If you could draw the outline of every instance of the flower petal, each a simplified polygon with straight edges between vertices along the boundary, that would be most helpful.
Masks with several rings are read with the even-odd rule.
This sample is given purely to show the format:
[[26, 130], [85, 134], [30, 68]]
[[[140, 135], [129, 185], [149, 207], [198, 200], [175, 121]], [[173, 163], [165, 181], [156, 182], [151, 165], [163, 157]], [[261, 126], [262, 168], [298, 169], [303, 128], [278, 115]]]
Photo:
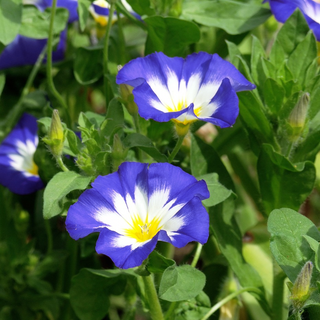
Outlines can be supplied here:
[[75, 204], [70, 207], [66, 220], [66, 226], [71, 237], [76, 240], [84, 237], [93, 232], [99, 232], [107, 227], [111, 228], [116, 225], [120, 228], [126, 228], [125, 222], [120, 215], [116, 212], [111, 204], [102, 196], [94, 190], [90, 189], [85, 191], [79, 198], [79, 199]]
[[209, 231], [208, 227], [209, 223], [209, 218], [208, 214], [206, 210], [201, 203], [200, 198], [194, 198], [186, 205], [171, 219], [163, 226], [159, 234], [159, 240], [168, 242], [172, 243], [176, 247], [180, 248], [192, 241], [196, 241], [202, 244], [206, 243], [208, 239], [209, 235]]
[[11, 191], [18, 194], [28, 194], [43, 188], [43, 184], [38, 174], [38, 169], [33, 160], [34, 153], [38, 144], [37, 127], [36, 118], [27, 114], [23, 114], [19, 121], [6, 138], [5, 138], [0, 146], [0, 169], [1, 167], [0, 183], [6, 187]]
[[199, 119], [205, 121], [210, 122], [223, 128], [232, 126], [234, 124], [239, 113], [239, 106], [238, 108], [239, 101], [237, 95], [233, 89], [228, 78], [225, 78], [222, 82], [216, 94], [210, 102], [206, 108], [201, 108], [197, 113]]
[[96, 245], [96, 249], [97, 253], [106, 255], [110, 257], [113, 261], [117, 267], [126, 269], [138, 266], [142, 264], [142, 263], [154, 249], [158, 240], [158, 236], [156, 236], [150, 240], [139, 244], [139, 246], [134, 246], [128, 242], [128, 238], [120, 235], [112, 231], [106, 229], [101, 232]]

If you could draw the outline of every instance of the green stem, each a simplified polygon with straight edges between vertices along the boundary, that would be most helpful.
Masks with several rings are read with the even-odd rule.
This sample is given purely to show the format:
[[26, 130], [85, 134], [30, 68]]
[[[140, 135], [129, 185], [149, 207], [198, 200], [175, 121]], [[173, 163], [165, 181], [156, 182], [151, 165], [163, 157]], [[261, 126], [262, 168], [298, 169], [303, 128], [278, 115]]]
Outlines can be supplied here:
[[46, 52], [47, 46], [44, 46], [44, 47], [37, 59], [36, 63], [33, 67], [31, 72], [23, 89], [20, 97], [17, 103], [10, 111], [7, 116], [3, 121], [6, 125], [4, 130], [0, 134], [0, 140], [1, 142], [2, 138], [6, 136], [8, 132], [12, 129], [13, 125], [17, 122], [17, 119], [21, 116], [22, 112], [21, 108], [24, 97], [28, 94], [30, 89], [37, 74], [44, 58]]
[[181, 147], [185, 136], [179, 136], [179, 137], [175, 146], [173, 150], [168, 159], [168, 162], [171, 163], [174, 159], [176, 155], [180, 149]]
[[57, 90], [56, 89], [53, 81], [52, 70], [52, 56], [53, 36], [54, 30], [53, 30], [55, 14], [56, 8], [57, 0], [53, 0], [52, 2], [51, 13], [49, 29], [49, 32], [47, 44], [47, 60], [46, 69], [47, 77], [48, 89], [57, 100], [60, 105], [64, 110], [69, 122], [70, 122], [68, 110], [67, 106], [64, 100]]
[[293, 143], [294, 142], [290, 142], [287, 149], [285, 156], [285, 157], [289, 159], [291, 151], [292, 151]]
[[115, 9], [115, 3], [111, 1], [109, 12], [109, 17], [111, 17], [107, 25], [104, 42], [103, 57], [103, 62], [104, 82], [105, 96], [106, 102], [106, 106], [108, 106], [110, 100], [108, 96], [108, 76], [109, 72], [108, 67], [108, 50], [109, 44], [110, 32], [112, 24], [111, 22]]
[[284, 281], [286, 277], [285, 273], [284, 273], [275, 260], [273, 260], [273, 290], [272, 305], [272, 309], [273, 313], [272, 320], [282, 320], [283, 318], [283, 311], [284, 285]]
[[151, 319], [154, 320], [164, 320], [163, 314], [162, 311], [158, 297], [154, 284], [151, 274], [147, 276], [143, 276], [142, 278], [144, 283], [145, 289], [145, 296], [148, 301], [148, 303], [150, 310]]
[[61, 169], [65, 172], [69, 171], [69, 169], [65, 166], [61, 157], [61, 156], [57, 157], [56, 158], [57, 163]]
[[192, 267], [196, 267], [196, 265], [200, 257], [203, 245], [202, 246], [199, 242], [197, 245], [197, 247], [193, 260], [191, 264]]
[[207, 319], [216, 311], [222, 306], [229, 301], [233, 299], [239, 295], [244, 292], [255, 292], [259, 294], [261, 294], [261, 291], [258, 289], [254, 287], [246, 287], [242, 289], [232, 293], [213, 306], [210, 310], [201, 320], [205, 320]]
[[53, 242], [52, 231], [50, 225], [49, 220], [45, 219], [44, 221], [45, 225], [45, 227], [47, 235], [47, 255], [51, 254], [52, 252], [53, 246]]
[[20, 98], [18, 102], [19, 105], [23, 100], [24, 97], [28, 94], [30, 89], [37, 74], [44, 58], [47, 50], [47, 45], [45, 45], [38, 57], [36, 62], [32, 69], [30, 74], [27, 80], [25, 87], [24, 87]]
[[125, 41], [122, 24], [121, 16], [119, 11], [117, 11], [117, 16], [118, 34], [120, 44], [119, 49], [120, 60], [120, 64], [123, 65], [126, 63], [126, 52]]
[[165, 316], [165, 320], [169, 320], [172, 314], [176, 308], [177, 304], [177, 302], [172, 302]]
[[[139, 116], [137, 112], [134, 112], [132, 116], [134, 123], [136, 131], [136, 133], [140, 134], [141, 131], [140, 130], [139, 120]], [[138, 149], [138, 158], [139, 162], [143, 162], [142, 151], [140, 148], [136, 148]]]

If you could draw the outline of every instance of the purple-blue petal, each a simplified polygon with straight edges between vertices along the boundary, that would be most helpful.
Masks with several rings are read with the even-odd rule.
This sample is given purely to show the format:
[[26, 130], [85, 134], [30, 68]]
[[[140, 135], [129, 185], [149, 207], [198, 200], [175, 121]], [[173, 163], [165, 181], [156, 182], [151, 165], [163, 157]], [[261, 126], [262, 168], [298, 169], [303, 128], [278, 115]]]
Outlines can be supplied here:
[[138, 247], [134, 249], [130, 246], [120, 247], [114, 246], [113, 243], [119, 235], [115, 232], [107, 229], [101, 231], [96, 244], [96, 249], [97, 253], [102, 254], [109, 256], [117, 267], [125, 269], [140, 266], [142, 263], [149, 255], [154, 249], [156, 245], [158, 238], [158, 234], [153, 238], [142, 246]]
[[107, 208], [109, 210], [114, 211], [113, 206], [99, 193], [92, 189], [88, 189], [79, 198], [77, 202], [70, 207], [68, 213], [66, 220], [66, 227], [70, 235], [73, 239], [77, 240], [86, 236], [94, 232], [100, 232], [104, 228], [108, 226], [95, 219], [95, 215], [103, 208]]
[[17, 194], [24, 195], [29, 194], [44, 188], [44, 185], [39, 176], [25, 176], [23, 172], [15, 170], [15, 169], [8, 165], [4, 165], [0, 164], [0, 184], [8, 188], [12, 192]]
[[[57, 0], [57, 7], [59, 7], [67, 9], [69, 12], [69, 17], [68, 22], [71, 23], [79, 19], [78, 13], [77, 11], [78, 5], [78, 1], [76, 0]], [[53, 6], [52, 5], [52, 0], [43, 0], [46, 6], [45, 8]]]
[[185, 203], [189, 202], [192, 198], [197, 197], [202, 200], [209, 198], [210, 196], [206, 183], [203, 181], [198, 181], [191, 175], [185, 172], [180, 168], [167, 163], [154, 163], [150, 165], [149, 172], [148, 180], [149, 190], [149, 198], [155, 191], [160, 190], [164, 190], [169, 189], [170, 191], [169, 198], [168, 202], [176, 198], [176, 200], [174, 204]]
[[[19, 35], [1, 52], [0, 58], [0, 70], [27, 65], [34, 65], [42, 51], [47, 43], [47, 39], [34, 39]], [[54, 63], [63, 59], [66, 47], [66, 31], [62, 31], [59, 42], [57, 48], [53, 53], [53, 59]]]
[[9, 155], [20, 155], [19, 149], [16, 147], [18, 142], [25, 144], [28, 139], [36, 148], [37, 144], [37, 122], [36, 118], [28, 114], [23, 114], [17, 124], [3, 141], [0, 146], [0, 184], [6, 187], [11, 191], [18, 194], [29, 194], [41, 189], [45, 186], [38, 175], [27, 175], [23, 172], [12, 167]]
[[159, 241], [163, 241], [172, 243], [176, 247], [180, 248], [184, 246], [189, 242], [196, 241], [202, 244], [206, 243], [208, 239], [209, 235], [209, 218], [208, 214], [206, 210], [203, 206], [200, 199], [195, 197], [184, 206], [174, 217], [180, 217], [184, 219], [184, 225], [179, 230], [175, 231], [173, 236], [170, 237], [173, 239], [170, 239], [165, 230], [161, 230], [159, 233]]
[[205, 121], [210, 122], [223, 128], [232, 126], [235, 122], [238, 116], [239, 112], [239, 107], [238, 105], [239, 101], [236, 93], [232, 87], [228, 78], [223, 80], [216, 94], [213, 98], [210, 103], [213, 103], [219, 106], [209, 117], [197, 117], [201, 120]]
[[135, 162], [123, 162], [119, 167], [118, 171], [114, 173], [110, 174], [106, 176], [98, 176], [92, 184], [92, 187], [103, 196], [106, 200], [112, 199], [112, 194], [115, 192], [121, 195], [125, 198], [126, 194], [130, 194], [131, 198], [134, 199], [135, 184], [139, 184], [140, 188], [147, 191], [148, 185], [147, 186], [148, 165], [146, 164]]
[[275, 17], [279, 22], [283, 23], [291, 16], [295, 9], [299, 8], [304, 15], [311, 30], [312, 29], [318, 41], [320, 41], [320, 29], [319, 25], [320, 21], [320, 4], [312, 0], [268, 0], [269, 4], [270, 4], [270, 8]]
[[147, 83], [148, 82], [144, 82], [133, 90], [134, 100], [138, 107], [139, 112], [140, 116], [146, 119], [152, 119], [159, 122], [166, 122], [176, 118], [187, 111], [187, 108], [180, 111], [174, 112], [165, 112], [158, 110], [150, 105], [152, 101], [156, 101], [161, 104], [160, 100]]

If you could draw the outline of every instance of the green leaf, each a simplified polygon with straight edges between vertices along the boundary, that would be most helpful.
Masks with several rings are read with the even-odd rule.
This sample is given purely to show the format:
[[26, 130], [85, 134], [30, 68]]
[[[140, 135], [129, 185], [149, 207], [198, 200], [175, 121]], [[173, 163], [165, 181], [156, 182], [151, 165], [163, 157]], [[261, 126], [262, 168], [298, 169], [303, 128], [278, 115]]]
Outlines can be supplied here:
[[29, 109], [40, 109], [42, 113], [44, 107], [48, 105], [47, 92], [40, 90], [36, 90], [29, 93], [23, 98], [22, 103], [23, 107]]
[[189, 300], [197, 296], [202, 290], [205, 284], [205, 275], [200, 271], [188, 265], [176, 266], [174, 265], [167, 268], [164, 272], [160, 283], [159, 292], [159, 297], [164, 300], [172, 302], [177, 301]]
[[265, 102], [265, 104], [270, 111], [272, 113], [276, 115], [278, 114], [283, 104], [283, 102], [285, 95], [285, 91], [282, 86], [279, 85], [274, 79], [270, 78], [269, 78], [264, 82], [263, 89], [263, 94]]
[[197, 180], [202, 180], [202, 179], [206, 182], [208, 189], [210, 193], [210, 198], [202, 201], [202, 202], [206, 207], [210, 207], [222, 202], [228, 198], [232, 193], [232, 191], [226, 188], [218, 181], [219, 179], [218, 174], [214, 173], [208, 173], [210, 174], [203, 175], [199, 177], [197, 177]]
[[170, 17], [153, 16], [145, 19], [144, 20], [148, 27], [148, 35], [145, 50], [145, 54], [149, 54], [156, 51], [161, 52], [171, 57], [182, 55], [188, 45], [198, 42], [200, 38], [200, 31], [198, 26], [192, 22]]
[[297, 9], [287, 20], [280, 30], [270, 52], [270, 61], [278, 68], [282, 65], [283, 61], [290, 55], [300, 42], [302, 42], [305, 37], [309, 31], [309, 28], [301, 12]]
[[220, 183], [228, 189], [235, 191], [235, 187], [231, 177], [228, 172], [214, 148], [209, 145], [205, 143], [199, 138], [193, 135], [192, 134], [191, 141], [191, 160], [190, 158], [191, 166], [191, 172], [195, 177], [199, 177], [209, 173], [215, 172], [219, 174]]
[[312, 162], [307, 161], [303, 163], [292, 164], [287, 158], [280, 154], [275, 152], [271, 145], [263, 145], [258, 159], [257, 168], [262, 199], [266, 214], [268, 214], [274, 209], [286, 207], [296, 210], [298, 210], [300, 206], [313, 189], [316, 175], [314, 166]]
[[[74, 156], [75, 156], [80, 153], [81, 148], [81, 144], [80, 140], [72, 130], [68, 129], [65, 131], [66, 137], [65, 143], [66, 145], [66, 140], [68, 144], [63, 147], [65, 148], [69, 148], [72, 154], [68, 153], [67, 154]], [[65, 150], [64, 151], [65, 153]]]
[[229, 54], [230, 62], [235, 65], [236, 68], [238, 68], [239, 60], [238, 61], [237, 56], [241, 56], [241, 53], [237, 45], [227, 40], [226, 41], [227, 45]]
[[105, 270], [81, 269], [79, 273], [72, 278], [70, 293], [70, 302], [77, 316], [82, 320], [100, 320], [106, 316], [110, 305], [109, 295], [120, 295], [124, 290], [129, 274], [122, 272], [122, 270]]
[[316, 268], [320, 271], [320, 246], [319, 241], [316, 240], [307, 235], [302, 236], [306, 239], [309, 244], [311, 249], [314, 251], [315, 255], [315, 260], [314, 258]]
[[165, 257], [155, 250], [149, 255], [148, 260], [146, 267], [147, 270], [151, 273], [157, 274], [161, 274], [169, 267], [173, 265], [175, 265], [175, 261], [171, 259], [169, 259]]
[[234, 197], [230, 196], [227, 200], [215, 206], [209, 208], [210, 224], [213, 230], [221, 251], [227, 260], [231, 268], [238, 278], [242, 287], [251, 286], [255, 287], [261, 291], [260, 295], [256, 293], [251, 293], [258, 301], [267, 314], [270, 314], [270, 307], [269, 307], [265, 297], [265, 290], [261, 279], [257, 271], [249, 264], [245, 260], [242, 254], [242, 236], [238, 225], [235, 219], [234, 214], [235, 210]]
[[85, 85], [91, 84], [97, 81], [101, 77], [103, 73], [102, 62], [102, 57], [103, 51], [101, 47], [95, 47], [83, 48], [81, 47], [77, 49], [74, 62], [74, 74], [76, 79], [80, 84]]
[[0, 40], [5, 46], [12, 42], [18, 33], [20, 27], [22, 15], [22, 0], [0, 0]]
[[239, 34], [253, 29], [261, 24], [271, 16], [270, 10], [262, 8], [261, 5], [248, 4], [241, 2], [224, 0], [224, 1], [215, 0], [213, 1], [189, 1], [184, 3], [182, 14], [182, 18], [195, 21], [196, 22], [203, 25], [221, 28], [230, 34]]
[[83, 32], [86, 26], [86, 23], [89, 16], [89, 8], [91, 4], [91, 1], [87, 0], [78, 0], [78, 10], [79, 18], [80, 30]]
[[55, 175], [49, 182], [45, 189], [44, 194], [44, 201], [43, 214], [45, 219], [49, 219], [55, 216], [60, 214], [62, 210], [62, 206], [61, 201], [67, 194], [74, 190], [82, 190], [86, 189], [90, 182], [92, 177], [81, 176], [77, 173], [72, 171], [66, 172], [61, 172]]
[[127, 2], [129, 3], [134, 11], [140, 15], [146, 15], [151, 16], [155, 15], [155, 11], [151, 6], [151, 4], [150, 0], [128, 0]]
[[253, 92], [249, 91], [245, 92], [238, 92], [239, 99], [240, 115], [242, 122], [247, 130], [249, 134], [249, 139], [251, 143], [253, 151], [258, 154], [262, 143], [269, 143], [273, 145], [278, 147], [273, 132], [272, 128], [264, 112], [264, 108], [261, 102]]
[[167, 162], [167, 158], [164, 154], [160, 153], [156, 147], [154, 146], [152, 141], [148, 138], [147, 137], [137, 133], [134, 133], [129, 135], [123, 140], [123, 144], [125, 148], [129, 148], [138, 147], [152, 157], [152, 158], [158, 162]]
[[[39, 39], [47, 39], [48, 37], [49, 27], [51, 12], [49, 8], [44, 11], [40, 11], [37, 7], [33, 6], [24, 6], [22, 13], [22, 20], [20, 29], [19, 34], [30, 38]], [[54, 30], [54, 34], [58, 34], [65, 29], [68, 19], [68, 11], [64, 8], [57, 8], [56, 11], [53, 30]]]
[[295, 281], [302, 268], [307, 261], [313, 261], [314, 253], [309, 244], [304, 237], [308, 236], [317, 241], [320, 241], [320, 233], [314, 224], [310, 220], [299, 213], [293, 210], [285, 208], [273, 210], [271, 213], [268, 220], [268, 230], [271, 234], [271, 238], [270, 247], [273, 255], [278, 263], [287, 275], [291, 282]]
[[1, 95], [5, 85], [5, 74], [0, 74], [0, 97]]
[[252, 44], [251, 63], [251, 67], [252, 77], [255, 83], [259, 83], [260, 85], [262, 84], [260, 80], [262, 67], [261, 64], [261, 58], [266, 58], [265, 53], [265, 51], [259, 39], [253, 35], [252, 36]]
[[303, 40], [303, 41], [298, 44], [296, 48], [289, 57], [287, 64], [295, 79], [297, 79], [299, 84], [303, 85], [305, 83], [306, 73], [310, 65], [312, 65], [317, 57], [317, 47], [316, 40], [312, 31], [310, 31], [307, 35]]
[[115, 98], [113, 99], [112, 99], [108, 106], [106, 115], [105, 120], [101, 125], [101, 133], [104, 137], [108, 138], [115, 134], [118, 130], [124, 127], [124, 114], [122, 104]]

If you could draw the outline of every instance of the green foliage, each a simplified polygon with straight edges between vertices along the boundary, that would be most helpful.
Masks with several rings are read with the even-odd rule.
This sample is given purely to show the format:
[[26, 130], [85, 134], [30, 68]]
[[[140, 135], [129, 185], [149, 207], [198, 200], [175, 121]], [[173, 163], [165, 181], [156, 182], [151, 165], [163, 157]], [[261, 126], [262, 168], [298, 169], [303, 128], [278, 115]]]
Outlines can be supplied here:
[[159, 297], [164, 300], [172, 302], [177, 301], [189, 300], [197, 296], [202, 290], [205, 284], [205, 275], [198, 270], [188, 265], [176, 266], [174, 265], [167, 268], [164, 272], [160, 283], [159, 292]]
[[99, 320], [104, 317], [107, 313], [110, 305], [109, 298], [110, 295], [119, 295], [124, 291], [126, 284], [128, 278], [134, 279], [134, 275], [131, 275], [120, 270], [104, 270], [82, 269], [77, 276], [73, 277], [70, 292], [70, 298], [73, 308], [80, 320]]
[[21, 0], [11, 0], [7, 1], [5, 0], [1, 0], [0, 3], [0, 41], [5, 45], [7, 45], [14, 40], [19, 31], [22, 17], [22, 4]]
[[267, 215], [275, 208], [286, 207], [293, 209], [298, 210], [301, 204], [312, 191], [316, 177], [315, 168], [312, 162], [308, 161], [293, 165], [287, 158], [276, 152], [273, 149], [270, 145], [266, 144], [262, 146], [257, 165], [259, 180], [261, 194], [265, 211]]
[[145, 53], [146, 55], [156, 51], [160, 51], [167, 55], [171, 57], [184, 54], [185, 48], [188, 45], [198, 42], [200, 37], [200, 33], [199, 29], [196, 24], [191, 22], [175, 18], [167, 17], [166, 18], [159, 16], [155, 16], [144, 19], [148, 27], [148, 37], [147, 37]]
[[235, 1], [220, 1], [216, 0], [214, 1], [187, 1], [183, 7], [182, 17], [189, 20], [193, 20], [201, 25], [212, 26], [222, 28], [230, 34], [239, 34], [253, 29], [270, 17], [270, 11], [261, 7], [261, 5], [246, 4]]
[[[271, 234], [271, 243], [270, 245], [273, 255], [278, 263], [293, 284], [307, 261], [311, 261], [317, 266], [318, 262], [315, 263], [315, 255], [314, 250], [317, 250], [316, 242], [320, 242], [320, 233], [315, 225], [307, 218], [293, 210], [284, 208], [282, 209], [272, 211], [268, 220], [268, 229]], [[304, 308], [310, 305], [320, 305], [320, 298], [318, 290], [313, 290], [313, 292], [304, 304]], [[314, 268], [311, 283], [311, 288], [316, 288], [316, 282], [319, 276], [319, 270]]]
[[[44, 39], [48, 37], [49, 24], [50, 20], [51, 10], [48, 9], [42, 12], [33, 6], [28, 6], [23, 8], [21, 25], [19, 34], [30, 38], [39, 39]], [[54, 22], [54, 34], [58, 34], [65, 29], [67, 23], [68, 17], [68, 11], [63, 8], [57, 8], [56, 14]]]
[[74, 62], [74, 74], [76, 79], [79, 83], [83, 85], [87, 85], [95, 82], [99, 80], [102, 75], [102, 68], [101, 64], [102, 56], [102, 47], [97, 47], [93, 48], [91, 47], [87, 48], [83, 48], [79, 47], [76, 52], [76, 56]]
[[75, 172], [71, 171], [69, 172], [62, 172], [58, 173], [51, 179], [46, 188], [44, 194], [44, 199], [43, 214], [45, 219], [49, 219], [59, 214], [63, 213], [63, 201], [68, 194], [72, 191], [77, 190], [85, 190], [91, 181], [92, 177], [81, 176]]

